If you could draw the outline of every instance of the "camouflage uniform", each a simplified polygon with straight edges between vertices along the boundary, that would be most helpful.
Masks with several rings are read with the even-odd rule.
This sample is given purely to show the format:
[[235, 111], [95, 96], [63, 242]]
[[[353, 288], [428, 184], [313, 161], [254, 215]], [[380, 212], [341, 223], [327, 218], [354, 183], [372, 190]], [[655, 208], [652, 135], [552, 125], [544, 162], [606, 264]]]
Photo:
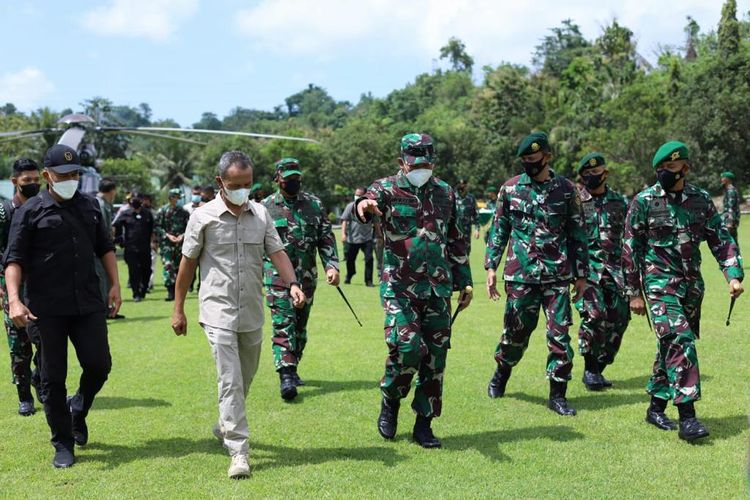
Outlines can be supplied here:
[[738, 191], [733, 185], [729, 185], [725, 191], [723, 201], [722, 222], [734, 239], [737, 241], [738, 235], [738, 229], [740, 218], [740, 199]]
[[294, 308], [287, 286], [268, 257], [264, 257], [264, 284], [266, 288], [267, 304], [271, 311], [273, 330], [272, 347], [276, 369], [297, 366], [302, 356], [307, 340], [307, 325], [317, 283], [316, 250], [325, 269], [338, 269], [338, 257], [335, 239], [322, 202], [313, 194], [301, 192], [293, 200], [288, 200], [278, 192], [265, 198], [261, 203], [267, 208], [295, 271], [296, 276], [306, 297], [305, 307], [298, 309]]
[[385, 312], [384, 333], [389, 352], [380, 385], [383, 396], [391, 400], [400, 400], [408, 395], [414, 375], [418, 376], [412, 408], [419, 416], [432, 417], [441, 415], [443, 377], [450, 340], [451, 293], [472, 284], [464, 237], [458, 222], [455, 195], [450, 185], [433, 176], [422, 188], [413, 186], [404, 174], [400, 172], [396, 175], [375, 181], [368, 189], [364, 198], [376, 201], [383, 215], [381, 222], [385, 240], [384, 265], [380, 287], [381, 299]]
[[159, 209], [155, 217], [154, 232], [157, 237], [159, 251], [163, 264], [163, 268], [162, 273], [165, 287], [169, 290], [174, 288], [181, 257], [182, 242], [174, 243], [169, 240], [166, 235], [170, 234], [178, 237], [184, 234], [190, 214], [180, 206], [172, 206], [168, 204]]
[[653, 397], [665, 400], [672, 399], [675, 404], [688, 403], [700, 399], [701, 394], [699, 369], [695, 341], [699, 336], [700, 310], [705, 288], [700, 270], [701, 262], [700, 243], [705, 240], [728, 280], [743, 278], [742, 260], [737, 246], [722, 224], [721, 219], [708, 193], [687, 183], [681, 193], [668, 193], [658, 183], [638, 193], [627, 212], [622, 260], [627, 293], [632, 297], [640, 296], [643, 286], [658, 342], [656, 358], [646, 391]]
[[[2, 305], [4, 313], [4, 323], [7, 335], [11, 364], [12, 383], [17, 386], [20, 400], [25, 401], [33, 400], [30, 390], [31, 385], [37, 386], [39, 376], [36, 367], [32, 373], [31, 365], [38, 366], [38, 349], [34, 352], [31, 339], [25, 327], [16, 327], [10, 319], [8, 297], [4, 272], [0, 272], [0, 286], [2, 290]], [[8, 234], [12, 216], [12, 212], [22, 204], [18, 197], [14, 196], [11, 202], [0, 203], [0, 253], [4, 254], [8, 241]], [[19, 296], [23, 297], [23, 287], [19, 291]]]
[[467, 257], [470, 253], [471, 249], [472, 225], [478, 229], [477, 214], [477, 204], [476, 199], [473, 194], [467, 192], [463, 197], [456, 191], [454, 191], [456, 196], [457, 217], [465, 240]]
[[506, 370], [513, 367], [520, 361], [527, 346], [530, 335], [537, 325], [540, 307], [544, 308], [546, 318], [548, 355], [546, 369], [547, 379], [563, 383], [571, 378], [573, 351], [570, 345], [569, 327], [572, 323], [569, 288], [571, 280], [587, 276], [586, 238], [579, 195], [573, 183], [550, 169], [550, 179], [541, 183], [534, 181], [526, 173], [512, 178], [502, 186], [485, 256], [485, 269], [497, 269], [507, 243], [509, 247], [504, 270], [505, 289], [507, 297], [503, 332], [495, 353], [495, 359], [499, 367]]
[[579, 331], [579, 348], [582, 355], [590, 355], [596, 359], [601, 367], [612, 363], [620, 347], [623, 335], [630, 319], [629, 303], [624, 291], [624, 280], [621, 266], [622, 240], [627, 205], [622, 195], [608, 187], [602, 196], [593, 196], [585, 189], [580, 190], [582, 204], [588, 242], [588, 271], [586, 287], [582, 298], [575, 304], [581, 316], [581, 323]]

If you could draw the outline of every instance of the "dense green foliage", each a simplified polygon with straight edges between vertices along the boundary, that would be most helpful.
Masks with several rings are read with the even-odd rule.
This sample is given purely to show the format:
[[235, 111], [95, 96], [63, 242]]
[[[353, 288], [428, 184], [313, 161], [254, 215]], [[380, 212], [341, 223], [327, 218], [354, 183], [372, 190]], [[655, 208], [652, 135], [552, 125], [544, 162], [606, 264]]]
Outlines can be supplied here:
[[[269, 112], [237, 106], [223, 119], [207, 110], [193, 128], [278, 133], [316, 138], [321, 145], [233, 138], [197, 138], [210, 144], [206, 147], [171, 143], [144, 137], [112, 136], [94, 139], [103, 158], [144, 158], [127, 169], [145, 168], [144, 175], [155, 177], [163, 190], [183, 183], [211, 181], [218, 156], [228, 148], [241, 148], [251, 154], [256, 164], [256, 178], [270, 187], [273, 162], [282, 156], [299, 155], [307, 174], [305, 184], [331, 204], [340, 203], [353, 186], [394, 171], [399, 136], [410, 131], [427, 131], [436, 141], [440, 176], [452, 183], [463, 177], [481, 198], [484, 185], [498, 185], [518, 170], [514, 152], [519, 138], [536, 128], [550, 132], [557, 170], [570, 176], [578, 159], [591, 150], [603, 151], [612, 167], [611, 183], [630, 195], [654, 180], [650, 160], [657, 147], [667, 139], [681, 139], [690, 145], [694, 160], [691, 180], [715, 193], [719, 190], [718, 172], [732, 169], [741, 188], [750, 181], [746, 160], [750, 157], [750, 16], [738, 18], [735, 0], [726, 0], [717, 29], [703, 30], [690, 16], [686, 20], [684, 47], [663, 47], [654, 66], [639, 54], [633, 32], [613, 19], [593, 41], [585, 38], [574, 20], [565, 20], [543, 37], [533, 53], [531, 68], [503, 63], [482, 68], [479, 79], [472, 78], [473, 60], [462, 41], [452, 37], [438, 54], [450, 68], [416, 76], [414, 82], [379, 99], [364, 93], [357, 104], [333, 99], [322, 87], [311, 84]], [[81, 104], [82, 110], [106, 123], [128, 125], [177, 125], [170, 121], [153, 122], [148, 104], [136, 107], [118, 106], [98, 96]], [[0, 109], [0, 130], [40, 128], [53, 123], [58, 114], [45, 108], [25, 116], [9, 103]], [[6, 169], [12, 158], [22, 153], [39, 156], [45, 145], [39, 140], [29, 139], [0, 143], [0, 165]]]

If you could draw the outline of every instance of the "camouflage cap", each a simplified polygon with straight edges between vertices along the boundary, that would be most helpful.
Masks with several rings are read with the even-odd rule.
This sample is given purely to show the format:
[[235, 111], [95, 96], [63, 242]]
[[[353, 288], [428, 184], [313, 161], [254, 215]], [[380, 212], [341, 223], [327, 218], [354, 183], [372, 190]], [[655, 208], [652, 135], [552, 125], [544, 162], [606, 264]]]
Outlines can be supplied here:
[[601, 153], [597, 152], [591, 152], [583, 157], [580, 161], [578, 165], [578, 172], [579, 174], [584, 170], [588, 168], [594, 168], [600, 166], [605, 166], [606, 164], [604, 157]]
[[168, 196], [171, 197], [173, 196], [182, 197], [182, 190], [178, 188], [173, 188], [168, 191]]
[[290, 157], [286, 157], [278, 161], [275, 166], [275, 174], [283, 178], [293, 175], [303, 175], [300, 169], [299, 162], [296, 158]]
[[735, 174], [730, 171], [725, 171], [721, 173], [721, 177], [723, 178], [727, 178], [733, 180], [735, 180]]
[[688, 147], [685, 143], [678, 141], [670, 141], [660, 146], [654, 156], [652, 162], [652, 167], [655, 168], [661, 163], [665, 161], [673, 161], [681, 159], [689, 160], [689, 151]]
[[517, 150], [517, 157], [533, 154], [541, 150], [546, 152], [550, 152], [550, 148], [547, 134], [543, 132], [533, 132], [521, 140]]
[[404, 162], [410, 165], [425, 164], [431, 164], [434, 160], [434, 148], [432, 138], [426, 134], [413, 133], [403, 136], [401, 140], [400, 151], [401, 157]]

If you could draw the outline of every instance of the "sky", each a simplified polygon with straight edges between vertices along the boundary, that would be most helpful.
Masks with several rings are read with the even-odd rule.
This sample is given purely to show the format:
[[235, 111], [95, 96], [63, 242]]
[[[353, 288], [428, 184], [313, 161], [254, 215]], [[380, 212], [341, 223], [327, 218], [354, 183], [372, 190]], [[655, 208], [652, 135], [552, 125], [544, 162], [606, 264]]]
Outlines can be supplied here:
[[[0, 0], [0, 105], [10, 101], [24, 112], [46, 106], [58, 111], [67, 108], [79, 111], [82, 100], [101, 95], [120, 105], [150, 104], [154, 119], [172, 118], [185, 127], [197, 122], [206, 110], [223, 117], [235, 107], [269, 110], [311, 83], [324, 87], [334, 99], [356, 103], [365, 92], [380, 98], [414, 80], [417, 75], [448, 64], [438, 60], [439, 50], [452, 35], [461, 39], [475, 60], [475, 80], [481, 81], [481, 67], [508, 62], [530, 66], [534, 48], [548, 32], [569, 17], [579, 25], [585, 37], [592, 40], [614, 19], [634, 32], [640, 54], [653, 62], [661, 45], [683, 46], [686, 16], [691, 15], [705, 32], [717, 29], [723, 0], [513, 0], [254, 0]], [[737, 0], [739, 18], [750, 12], [750, 0]]]

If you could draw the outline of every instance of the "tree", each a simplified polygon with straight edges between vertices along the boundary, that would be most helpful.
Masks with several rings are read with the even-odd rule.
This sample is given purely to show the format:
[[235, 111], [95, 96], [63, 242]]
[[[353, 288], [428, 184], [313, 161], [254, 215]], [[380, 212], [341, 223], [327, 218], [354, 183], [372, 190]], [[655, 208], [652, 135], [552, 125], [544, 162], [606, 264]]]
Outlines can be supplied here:
[[451, 37], [446, 45], [440, 48], [440, 59], [448, 59], [453, 70], [465, 72], [471, 74], [474, 61], [472, 57], [466, 52], [465, 44], [459, 39], [455, 37]]
[[718, 38], [719, 50], [723, 58], [728, 59], [739, 52], [740, 40], [740, 27], [737, 19], [736, 12], [737, 8], [736, 4], [736, 0], [726, 0], [722, 8], [722, 14], [718, 30]]
[[545, 36], [541, 44], [536, 47], [532, 60], [533, 64], [541, 68], [543, 75], [550, 77], [559, 77], [574, 58], [584, 55], [589, 49], [591, 45], [581, 34], [579, 26], [570, 19], [562, 20], [562, 27], [551, 28], [552, 35]]

